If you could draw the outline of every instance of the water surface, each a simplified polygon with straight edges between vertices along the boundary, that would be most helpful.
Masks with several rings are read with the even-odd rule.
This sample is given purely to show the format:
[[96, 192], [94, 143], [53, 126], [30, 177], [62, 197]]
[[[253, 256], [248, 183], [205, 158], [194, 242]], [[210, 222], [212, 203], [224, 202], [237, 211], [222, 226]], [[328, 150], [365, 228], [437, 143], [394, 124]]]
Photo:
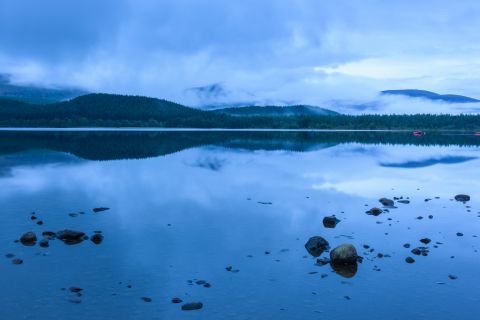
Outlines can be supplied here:
[[[470, 319], [478, 307], [480, 211], [478, 184], [480, 177], [480, 138], [469, 134], [438, 133], [416, 138], [407, 133], [352, 132], [0, 132], [0, 203], [3, 231], [0, 235], [0, 305], [4, 319], [43, 319], [64, 317], [70, 319], [395, 319]], [[323, 236], [333, 247], [345, 243], [352, 243], [364, 258], [354, 277], [346, 278], [336, 273], [329, 265], [319, 266], [303, 245], [312, 236]], [[90, 235], [101, 230], [105, 238], [99, 246], [87, 241], [69, 247], [58, 240], [50, 241], [50, 248], [29, 247], [13, 242], [26, 232], [58, 231], [66, 228], [83, 231]], [[383, 207], [377, 200], [382, 197], [409, 197], [410, 204], [396, 203], [388, 212], [376, 217], [364, 213], [373, 206]], [[173, 297], [189, 302], [203, 302], [203, 310], [181, 312], [180, 305], [171, 303]], [[432, 239], [427, 257], [413, 255], [410, 250], [423, 244], [418, 241], [427, 237]], [[322, 219], [333, 214], [342, 221], [333, 229], [325, 228]], [[463, 203], [452, 200], [455, 194], [468, 193], [472, 201]], [[24, 260], [23, 264], [15, 265], [4, 255], [10, 253]], [[72, 286], [83, 288], [82, 297], [77, 297], [67, 289]], [[105, 206], [111, 210], [93, 214], [92, 208]], [[32, 211], [45, 224], [39, 225], [31, 217]], [[211, 287], [194, 284], [198, 280], [205, 280]], [[416, 260], [412, 265], [404, 261], [409, 255]], [[150, 297], [152, 302], [144, 302], [141, 297]], [[239, 272], [226, 271], [228, 265]], [[75, 218], [68, 213], [80, 213]]]

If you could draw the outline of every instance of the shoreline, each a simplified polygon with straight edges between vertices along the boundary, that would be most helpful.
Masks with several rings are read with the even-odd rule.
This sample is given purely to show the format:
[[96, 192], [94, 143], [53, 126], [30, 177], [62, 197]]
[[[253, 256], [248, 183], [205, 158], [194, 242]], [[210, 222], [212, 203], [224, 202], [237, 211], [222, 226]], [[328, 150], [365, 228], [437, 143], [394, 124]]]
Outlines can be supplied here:
[[[40, 127], [0, 127], [0, 131], [6, 132], [7, 131], [56, 132], [94, 132], [98, 131], [141, 132], [223, 132], [411, 132], [411, 129], [278, 129], [260, 128], [256, 129], [254, 128], [244, 129], [222, 128], [160, 128], [152, 127], [148, 128], [140, 127], [76, 127], [62, 128]], [[431, 132], [472, 132], [469, 130], [427, 130]]]

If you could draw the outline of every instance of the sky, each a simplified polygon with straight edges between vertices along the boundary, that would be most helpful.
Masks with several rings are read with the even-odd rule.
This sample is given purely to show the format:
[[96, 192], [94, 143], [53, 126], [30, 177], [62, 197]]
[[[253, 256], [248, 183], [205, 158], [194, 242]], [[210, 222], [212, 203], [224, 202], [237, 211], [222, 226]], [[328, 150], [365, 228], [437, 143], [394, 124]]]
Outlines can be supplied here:
[[[476, 0], [361, 0], [101, 0], [0, 0], [0, 73], [10, 73], [13, 82], [49, 86], [77, 86], [91, 91], [154, 96], [192, 105], [251, 102], [288, 104], [293, 103], [345, 106], [377, 100], [380, 90], [415, 88], [444, 93], [454, 93], [480, 98], [480, 2]], [[382, 100], [381, 106], [397, 112], [410, 112], [434, 109], [446, 112], [456, 109], [456, 105], [416, 102], [409, 106], [402, 100]]]

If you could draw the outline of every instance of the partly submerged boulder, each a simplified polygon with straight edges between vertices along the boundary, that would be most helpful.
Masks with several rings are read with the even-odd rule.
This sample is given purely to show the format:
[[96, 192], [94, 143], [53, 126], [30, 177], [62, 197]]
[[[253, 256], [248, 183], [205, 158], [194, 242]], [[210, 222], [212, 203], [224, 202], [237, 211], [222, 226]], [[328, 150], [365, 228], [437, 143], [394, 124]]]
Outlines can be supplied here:
[[332, 264], [351, 264], [356, 263], [358, 259], [358, 255], [356, 249], [353, 245], [349, 244], [343, 244], [333, 249], [330, 253], [330, 258], [332, 262]]
[[309, 239], [305, 245], [306, 250], [314, 257], [318, 257], [324, 252], [329, 250], [330, 248], [328, 241], [326, 240], [322, 237], [318, 236], [314, 236]]

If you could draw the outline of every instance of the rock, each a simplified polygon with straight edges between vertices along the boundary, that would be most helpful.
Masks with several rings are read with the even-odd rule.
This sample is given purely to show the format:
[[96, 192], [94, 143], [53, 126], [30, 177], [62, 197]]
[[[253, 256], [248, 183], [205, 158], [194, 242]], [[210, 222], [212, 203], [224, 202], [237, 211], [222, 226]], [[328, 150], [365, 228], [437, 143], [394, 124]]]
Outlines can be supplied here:
[[189, 311], [202, 309], [203, 308], [203, 304], [200, 302], [193, 302], [191, 303], [187, 303], [183, 305], [182, 305], [181, 309], [185, 311]]
[[81, 288], [72, 286], [72, 287], [69, 288], [70, 291], [74, 293], [78, 293], [84, 290]]
[[332, 261], [331, 260], [325, 257], [323, 258], [317, 259], [316, 264], [316, 265], [321, 266], [328, 264]]
[[464, 234], [460, 232], [459, 232], [455, 234], [459, 237], [465, 236], [464, 235]]
[[378, 200], [380, 201], [379, 202], [384, 206], [389, 207], [394, 206], [394, 201], [390, 199], [386, 198], [382, 198]]
[[43, 225], [44, 223], [44, 222], [40, 220], [39, 222], [38, 220], [36, 224], [39, 225]]
[[101, 234], [97, 233], [93, 235], [90, 239], [93, 243], [98, 245], [99, 243], [100, 245], [104, 238], [105, 237]]
[[5, 253], [5, 257], [8, 259], [10, 259], [15, 257], [15, 255], [11, 253], [7, 253], [6, 255]]
[[63, 242], [68, 245], [72, 245], [80, 243], [85, 240], [85, 233], [83, 232], [75, 231], [66, 229], [61, 231], [57, 232], [56, 237]]
[[340, 220], [335, 217], [335, 215], [331, 216], [324, 217], [323, 222], [324, 227], [327, 228], [335, 228], [336, 226], [340, 221]]
[[369, 210], [365, 212], [370, 215], [377, 216], [383, 213], [384, 212], [380, 209], [376, 207], [372, 208]]
[[429, 244], [431, 241], [432, 240], [428, 238], [424, 238], [419, 241], [425, 244]]
[[328, 241], [323, 238], [319, 236], [314, 236], [309, 239], [305, 245], [305, 247], [309, 254], [313, 256], [314, 257], [318, 257], [324, 252], [329, 250], [330, 248]]
[[408, 243], [407, 243], [402, 246], [405, 248], [410, 248], [410, 244]]
[[415, 261], [412, 257], [408, 257], [404, 260], [408, 263], [411, 264], [415, 262]]
[[142, 297], [141, 299], [145, 302], [152, 302], [152, 299], [148, 297]]
[[350, 244], [344, 244], [337, 247], [330, 252], [330, 258], [333, 264], [351, 264], [356, 263], [358, 259], [358, 255], [356, 250], [354, 246]]
[[408, 200], [398, 200], [397, 202], [404, 204], [408, 204], [411, 202]]
[[232, 266], [229, 266], [225, 268], [226, 270], [230, 272], [231, 270], [232, 272], [233, 268]]
[[183, 301], [182, 299], [175, 297], [176, 298], [172, 298], [171, 302], [175, 304], [182, 303]]
[[105, 207], [97, 207], [99, 208], [94, 208], [93, 211], [95, 213], [97, 213], [109, 210], [111, 208]]
[[49, 241], [47, 239], [43, 239], [39, 242], [39, 246], [45, 248], [49, 247]]
[[23, 260], [18, 258], [16, 258], [12, 260], [12, 262], [14, 265], [18, 265], [23, 264]]
[[56, 237], [56, 233], [51, 231], [44, 231], [46, 232], [42, 232], [42, 236], [47, 239], [50, 240], [54, 240]]
[[30, 231], [21, 236], [20, 241], [23, 245], [28, 246], [33, 246], [36, 244], [37, 238], [35, 233]]
[[416, 255], [418, 255], [427, 256], [429, 252], [429, 250], [427, 248], [423, 247], [417, 247], [419, 248], [415, 248], [411, 250], [412, 253]]
[[455, 200], [461, 202], [465, 202], [463, 203], [470, 201], [470, 196], [468, 195], [463, 194], [459, 194], [455, 196]]
[[449, 277], [448, 275], [449, 279], [454, 280], [458, 279], [458, 277], [454, 275], [449, 275]]

